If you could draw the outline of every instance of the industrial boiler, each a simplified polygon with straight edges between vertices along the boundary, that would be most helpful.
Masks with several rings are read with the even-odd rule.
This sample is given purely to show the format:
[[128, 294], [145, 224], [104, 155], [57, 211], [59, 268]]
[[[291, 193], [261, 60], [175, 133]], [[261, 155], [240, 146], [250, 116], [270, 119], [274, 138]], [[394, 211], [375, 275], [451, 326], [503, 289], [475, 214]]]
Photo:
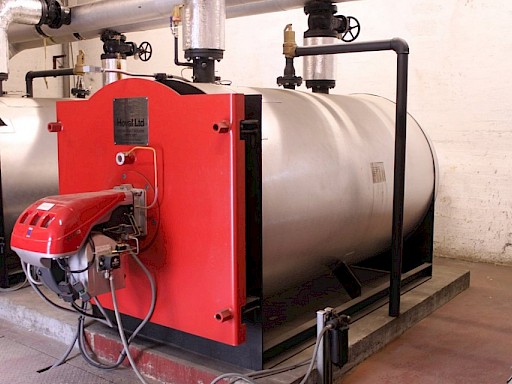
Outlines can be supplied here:
[[[115, 316], [125, 348], [123, 353], [130, 357], [122, 329], [249, 369], [259, 369], [286, 349], [316, 335], [313, 312], [328, 305], [353, 318], [389, 297], [397, 316], [400, 291], [431, 276], [434, 203], [438, 171], [434, 148], [416, 121], [406, 113], [407, 44], [399, 39], [364, 43], [332, 44], [352, 30], [351, 18], [337, 15], [333, 1], [303, 1], [310, 21], [303, 48], [296, 45], [290, 25], [284, 31], [285, 74], [277, 80], [285, 89], [238, 87], [221, 84], [215, 73], [215, 62], [223, 58], [222, 29], [226, 4], [216, 1], [187, 1], [183, 12], [185, 57], [193, 71], [192, 82], [163, 74], [113, 80], [87, 99], [56, 101], [56, 115], [49, 120], [47, 136], [58, 143], [58, 193], [33, 200], [14, 222], [10, 244], [29, 274], [32, 269], [41, 282], [81, 315], [110, 323], [109, 318]], [[328, 93], [334, 85], [334, 53], [392, 50], [397, 54], [397, 103], [375, 95], [337, 95]], [[303, 80], [294, 74], [293, 59], [305, 56], [305, 83], [312, 93], [294, 90]], [[96, 72], [130, 75], [123, 65], [120, 71], [109, 66]], [[202, 24], [206, 15], [213, 32]]]
[[[222, 343], [233, 346], [244, 345], [246, 338], [245, 311], [261, 310], [263, 299], [321, 276], [341, 263], [354, 264], [387, 248], [390, 244], [393, 162], [394, 104], [374, 95], [347, 96], [312, 94], [286, 90], [243, 89], [236, 93], [222, 86], [185, 84], [195, 89], [194, 94], [179, 94], [168, 85], [146, 80], [128, 79], [105, 86], [87, 101], [63, 101], [57, 103], [57, 122], [51, 126], [59, 140], [59, 195], [40, 200], [22, 214], [13, 233], [13, 246], [23, 260], [34, 266], [48, 268], [55, 258], [72, 258], [86, 248], [106, 237], [140, 251], [140, 258], [154, 276], [158, 287], [155, 311], [150, 323], [182, 332], [175, 340], [199, 337], [195, 344], [210, 343], [223, 351]], [[413, 119], [409, 118], [409, 144], [405, 207], [405, 227], [408, 234], [420, 224], [430, 208], [434, 192], [435, 176], [433, 154], [427, 138]], [[125, 287], [118, 292], [121, 313], [141, 320], [150, 304], [151, 293], [137, 265], [126, 255], [120, 259], [126, 275]], [[249, 135], [259, 134], [256, 122], [261, 122], [261, 191], [251, 168], [258, 156]], [[252, 237], [259, 214], [262, 219], [262, 237]], [[261, 198], [262, 213], [256, 212], [246, 204]], [[126, 203], [125, 193], [136, 194], [144, 191], [145, 197], [137, 203], [134, 196]], [[74, 269], [88, 268], [95, 250]], [[253, 256], [257, 241], [262, 241], [260, 258]], [[100, 297], [104, 307], [112, 309], [109, 298]], [[122, 198], [112, 203], [112, 192]], [[65, 289], [74, 290], [70, 282]]]

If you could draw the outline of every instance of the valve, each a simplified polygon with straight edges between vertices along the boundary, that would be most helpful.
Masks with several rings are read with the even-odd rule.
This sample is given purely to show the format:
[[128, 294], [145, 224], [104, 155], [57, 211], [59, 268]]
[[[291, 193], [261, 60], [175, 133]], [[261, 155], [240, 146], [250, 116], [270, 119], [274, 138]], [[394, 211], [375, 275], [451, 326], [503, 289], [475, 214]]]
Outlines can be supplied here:
[[106, 59], [115, 58], [119, 56], [122, 58], [135, 55], [138, 51], [137, 47], [135, 43], [126, 41], [126, 36], [116, 31], [111, 30], [107, 29], [102, 33], [100, 38], [103, 43], [103, 50], [102, 59]]
[[42, 2], [43, 8], [43, 17], [42, 17], [39, 25], [43, 24], [48, 25], [49, 28], [56, 29], [60, 28], [63, 25], [69, 25], [71, 22], [71, 12], [70, 8], [63, 6], [59, 1], [55, 0], [47, 0]]
[[346, 17], [341, 15], [336, 17], [342, 19], [342, 29], [340, 30], [338, 29], [339, 33], [339, 37], [342, 41], [347, 42], [351, 42], [357, 39], [360, 33], [360, 25], [359, 21], [355, 17], [351, 16]]
[[150, 60], [152, 56], [152, 47], [150, 43], [146, 41], [143, 41], [139, 46], [137, 52], [137, 54], [141, 61], [146, 62]]

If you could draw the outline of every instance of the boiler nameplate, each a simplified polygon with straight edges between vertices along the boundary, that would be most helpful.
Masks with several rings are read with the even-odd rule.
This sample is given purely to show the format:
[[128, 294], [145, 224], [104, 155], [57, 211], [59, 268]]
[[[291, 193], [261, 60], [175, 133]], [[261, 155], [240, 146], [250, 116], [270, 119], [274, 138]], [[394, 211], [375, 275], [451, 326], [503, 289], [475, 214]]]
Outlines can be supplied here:
[[148, 145], [149, 141], [148, 122], [148, 99], [145, 97], [137, 97], [135, 98], [117, 98], [113, 100], [114, 132], [114, 143], [117, 145]]

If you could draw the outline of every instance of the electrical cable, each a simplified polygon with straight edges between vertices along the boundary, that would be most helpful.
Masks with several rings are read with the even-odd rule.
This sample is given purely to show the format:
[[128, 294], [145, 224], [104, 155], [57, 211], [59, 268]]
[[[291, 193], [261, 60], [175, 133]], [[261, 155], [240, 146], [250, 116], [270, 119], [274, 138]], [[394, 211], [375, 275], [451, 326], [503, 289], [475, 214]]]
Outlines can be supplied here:
[[264, 378], [268, 376], [271, 376], [289, 371], [300, 367], [306, 365], [310, 363], [310, 359], [308, 359], [304, 361], [293, 365], [283, 367], [279, 367], [268, 369], [252, 372], [245, 375], [246, 376], [253, 379], [257, 379]]
[[[77, 326], [77, 330], [73, 339], [73, 340], [68, 347], [68, 348], [60, 359], [47, 369], [49, 370], [61, 365], [65, 363], [73, 349], [76, 342], [77, 342], [79, 335], [79, 329]], [[43, 372], [43, 370], [40, 370], [39, 373]]]
[[[153, 314], [156, 304], [156, 284], [153, 277], [149, 271], [133, 251], [128, 252], [146, 275], [150, 284], [151, 292], [151, 304], [145, 317], [128, 339], [128, 344], [130, 344], [140, 331], [148, 322]], [[120, 366], [126, 357], [126, 352], [124, 348], [120, 354], [117, 361], [113, 364], [108, 365], [100, 363], [90, 356], [86, 348], [84, 340], [84, 323], [79, 321], [80, 330], [79, 345], [80, 352], [86, 361], [97, 368], [108, 370], [116, 368]], [[97, 307], [102, 311], [101, 303], [95, 298]], [[110, 321], [107, 315], [106, 317], [107, 321]]]
[[108, 365], [100, 363], [91, 356], [87, 350], [85, 340], [85, 336], [84, 317], [79, 315], [78, 324], [79, 336], [78, 340], [78, 344], [80, 352], [85, 361], [89, 364], [97, 368], [106, 370], [118, 368], [124, 360], [124, 354], [122, 358], [121, 357], [122, 353], [115, 364]]
[[102, 68], [101, 67], [100, 72], [111, 73], [116, 73], [123, 74], [128, 76], [139, 77], [149, 77], [154, 78], [155, 75], [147, 74], [140, 74], [134, 73], [119, 69], [106, 69]]
[[[59, 305], [50, 300], [46, 295], [44, 295], [37, 285], [33, 283], [31, 279], [29, 278], [28, 280], [33, 289], [34, 289], [40, 298], [41, 298], [50, 305], [56, 308], [63, 310], [67, 312], [76, 313], [75, 311], [69, 308], [66, 308]], [[22, 264], [25, 268], [27, 264], [23, 263]]]
[[327, 325], [323, 327], [316, 340], [315, 346], [311, 360], [307, 371], [304, 377], [299, 384], [305, 384], [307, 380], [311, 374], [313, 370], [314, 364], [316, 360], [321, 341], [325, 333], [329, 330], [333, 328], [333, 326], [331, 325]]
[[107, 314], [101, 303], [97, 297], [96, 296], [92, 299], [94, 299], [96, 305], [105, 319], [107, 324], [110, 328], [113, 328], [114, 326], [110, 318]]
[[132, 148], [124, 155], [128, 156], [133, 152], [137, 150], [148, 150], [153, 152], [154, 172], [154, 197], [152, 203], [148, 206], [136, 206], [136, 208], [145, 209], [150, 209], [155, 206], [158, 200], [158, 187], [157, 164], [157, 156], [155, 148], [151, 147], [146, 147], [136, 146]]
[[33, 266], [32, 265], [27, 263], [27, 272], [22, 266], [22, 268], [25, 273], [27, 277], [30, 281], [31, 282], [36, 285], [42, 285], [44, 284], [40, 281], [36, 281], [32, 275], [31, 270]]
[[215, 378], [210, 384], [215, 384], [224, 379], [235, 379], [244, 381], [251, 384], [256, 384], [256, 382], [247, 376], [239, 373], [225, 373]]
[[148, 384], [138, 369], [134, 360], [129, 350], [129, 345], [127, 339], [126, 341], [126, 336], [123, 329], [121, 317], [118, 307], [116, 295], [115, 290], [115, 286], [114, 281], [112, 273], [109, 278], [111, 292], [115, 316], [118, 327], [119, 334], [127, 357], [129, 361], [132, 368], [142, 384]]
[[82, 315], [82, 316], [90, 318], [100, 322], [106, 325], [108, 325], [108, 321], [105, 319], [99, 316], [92, 314], [88, 313], [83, 310], [74, 302], [72, 302], [71, 305], [75, 311]]
[[80, 270], [70, 270], [67, 266], [60, 264], [63, 260], [59, 258], [55, 259], [60, 269], [67, 273], [78, 274], [88, 271], [94, 263], [96, 255], [93, 251], [93, 258], [88, 262], [86, 267]]
[[281, 373], [297, 368], [306, 364], [309, 362], [309, 365], [305, 375], [299, 384], [305, 384], [312, 372], [317, 357], [320, 344], [321, 341], [327, 331], [334, 327], [331, 325], [326, 325], [318, 335], [316, 340], [312, 358], [306, 361], [291, 366], [257, 371], [246, 374], [232, 373], [226, 373], [215, 378], [210, 384], [215, 384], [224, 379], [231, 378], [243, 380], [249, 383], [254, 384], [254, 380]]
[[[108, 69], [100, 68], [99, 70], [100, 72], [111, 73], [116, 73], [123, 74], [129, 76], [136, 77], [156, 78], [159, 74], [142, 74], [134, 73], [119, 69]], [[191, 81], [181, 76], [173, 75], [167, 75], [166, 73], [167, 79], [177, 79], [185, 82], [189, 82], [190, 83]]]
[[[87, 313], [83, 311], [73, 302], [71, 304], [74, 309], [67, 308], [59, 305], [55, 303], [44, 294], [37, 285], [32, 282], [29, 278], [28, 281], [32, 287], [36, 292], [40, 298], [41, 298], [50, 305], [61, 310], [72, 313], [76, 314], [77, 311], [84, 316], [88, 317], [101, 322], [107, 322], [106, 320], [99, 317], [95, 315]], [[23, 263], [21, 264], [26, 266], [29, 264]], [[24, 266], [24, 271], [26, 271]]]

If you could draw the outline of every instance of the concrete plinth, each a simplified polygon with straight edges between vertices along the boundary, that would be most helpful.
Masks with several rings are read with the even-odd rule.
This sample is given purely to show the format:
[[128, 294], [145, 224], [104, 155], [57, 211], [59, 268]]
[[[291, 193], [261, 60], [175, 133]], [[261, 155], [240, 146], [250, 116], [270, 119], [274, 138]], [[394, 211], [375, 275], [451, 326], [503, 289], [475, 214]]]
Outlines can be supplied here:
[[[382, 306], [366, 316], [351, 324], [349, 336], [350, 355], [348, 364], [341, 370], [337, 369], [333, 372], [335, 378], [381, 348], [387, 343], [400, 335], [417, 322], [427, 316], [461, 292], [469, 287], [469, 272], [463, 269], [445, 266], [434, 266], [433, 278], [404, 294], [401, 301], [401, 315], [397, 318], [389, 318], [387, 305]], [[170, 346], [140, 340], [133, 343], [131, 349], [141, 371], [145, 374], [163, 382], [182, 383], [207, 383], [220, 374], [226, 372], [247, 372], [224, 363]], [[76, 331], [76, 315], [65, 312], [61, 312], [42, 301], [30, 287], [13, 293], [0, 294], [0, 317], [17, 325], [66, 343], [70, 343]], [[87, 337], [96, 354], [101, 357], [111, 360], [115, 359], [122, 348], [117, 333], [103, 326], [96, 324], [87, 328]], [[293, 383], [300, 379], [306, 370], [304, 366], [294, 370], [267, 378], [260, 382], [277, 383]], [[293, 352], [293, 356], [278, 364], [279, 367], [293, 364], [311, 357], [314, 340]]]

